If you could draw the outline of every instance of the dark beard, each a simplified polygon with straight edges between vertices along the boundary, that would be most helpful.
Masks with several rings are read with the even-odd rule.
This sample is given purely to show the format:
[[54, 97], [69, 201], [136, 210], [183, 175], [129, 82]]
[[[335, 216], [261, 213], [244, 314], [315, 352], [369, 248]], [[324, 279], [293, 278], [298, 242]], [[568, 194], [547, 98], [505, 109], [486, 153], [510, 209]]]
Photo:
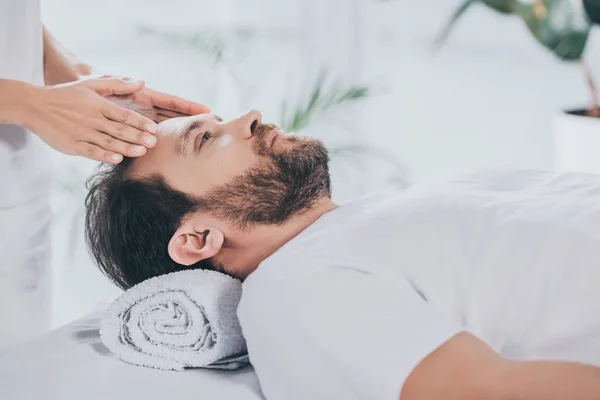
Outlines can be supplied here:
[[215, 218], [224, 219], [234, 224], [240, 229], [245, 230], [257, 224], [281, 225], [294, 216], [300, 215], [310, 209], [317, 201], [331, 197], [331, 184], [329, 172], [329, 158], [327, 150], [321, 141], [311, 138], [289, 137], [283, 140], [295, 142], [293, 147], [277, 153], [267, 146], [264, 137], [275, 127], [271, 125], [259, 125], [255, 131], [256, 140], [252, 147], [261, 160], [260, 164], [243, 175], [237, 177], [231, 182], [215, 189], [199, 200], [198, 208], [212, 214]]

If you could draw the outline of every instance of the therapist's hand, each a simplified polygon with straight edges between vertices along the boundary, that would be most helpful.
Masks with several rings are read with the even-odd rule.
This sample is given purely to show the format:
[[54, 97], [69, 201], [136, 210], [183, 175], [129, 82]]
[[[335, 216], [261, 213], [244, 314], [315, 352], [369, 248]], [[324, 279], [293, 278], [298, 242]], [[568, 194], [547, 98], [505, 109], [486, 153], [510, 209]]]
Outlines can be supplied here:
[[147, 147], [154, 147], [156, 140], [157, 124], [151, 120], [131, 110], [123, 108], [108, 100], [105, 96], [121, 95], [128, 96], [144, 89], [144, 83], [139, 81], [128, 81], [112, 78], [92, 79], [53, 86], [33, 87], [28, 98], [28, 107], [23, 111], [22, 125], [39, 136], [48, 145], [61, 152], [72, 155], [76, 155], [107, 163], [119, 163], [125, 157], [137, 157], [145, 154]]
[[[169, 94], [145, 87], [140, 90], [130, 94], [122, 95], [113, 95], [107, 96], [107, 99], [120, 106], [134, 111], [158, 123], [170, 118], [194, 115], [210, 112], [210, 109], [204, 105], [197, 103]], [[130, 78], [123, 78], [129, 82]], [[106, 77], [113, 77], [107, 75]]]

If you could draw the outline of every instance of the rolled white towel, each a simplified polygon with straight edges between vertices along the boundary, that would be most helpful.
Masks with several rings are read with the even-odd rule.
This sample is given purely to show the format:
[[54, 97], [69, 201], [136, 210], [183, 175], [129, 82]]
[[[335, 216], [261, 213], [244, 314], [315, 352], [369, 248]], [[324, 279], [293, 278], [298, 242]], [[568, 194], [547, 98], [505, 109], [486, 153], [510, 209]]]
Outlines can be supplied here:
[[105, 346], [124, 361], [136, 365], [166, 370], [182, 370], [188, 367], [197, 367], [227, 369], [235, 369], [248, 364], [247, 348], [236, 313], [241, 294], [241, 281], [215, 271], [185, 270], [149, 279], [129, 289], [113, 302], [107, 310], [101, 323], [100, 334]]

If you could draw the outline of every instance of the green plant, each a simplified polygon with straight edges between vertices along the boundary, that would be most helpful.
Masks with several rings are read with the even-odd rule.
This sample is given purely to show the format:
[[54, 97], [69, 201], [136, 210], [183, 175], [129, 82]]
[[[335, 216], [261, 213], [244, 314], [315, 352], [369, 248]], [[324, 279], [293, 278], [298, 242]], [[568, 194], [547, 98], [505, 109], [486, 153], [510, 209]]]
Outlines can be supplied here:
[[467, 10], [477, 3], [485, 6], [501, 14], [508, 15], [519, 18], [523, 21], [536, 41], [542, 45], [560, 59], [569, 62], [579, 62], [589, 91], [591, 96], [592, 104], [587, 114], [591, 116], [600, 117], [600, 110], [596, 87], [589, 69], [583, 60], [583, 56], [591, 28], [592, 23], [581, 2], [566, 0], [537, 0], [533, 1], [513, 0], [463, 0], [451, 16], [438, 35], [434, 43], [435, 47], [439, 48], [447, 39], [454, 26]]
[[305, 105], [298, 105], [295, 110], [288, 115], [287, 113], [289, 101], [284, 99], [282, 102], [280, 122], [283, 129], [289, 132], [296, 132], [301, 130], [318, 118], [323, 116], [346, 103], [363, 99], [369, 96], [369, 88], [364, 86], [354, 86], [342, 87], [339, 83], [335, 83], [329, 87], [324, 86], [327, 75], [326, 71], [322, 71], [318, 76], [314, 84], [310, 94], [309, 99]]
[[[344, 86], [337, 82], [327, 86], [327, 73], [324, 69], [317, 77], [305, 103], [300, 102], [291, 112], [287, 113], [289, 101], [283, 99], [281, 110], [280, 125], [285, 131], [293, 133], [301, 131], [320, 119], [342, 108], [346, 104], [367, 98], [371, 92], [368, 87], [351, 85]], [[364, 143], [353, 142], [330, 147], [330, 156], [334, 159], [344, 159], [356, 161], [357, 157], [372, 158], [383, 161], [393, 168], [386, 182], [390, 186], [403, 189], [409, 186], [408, 170], [405, 166], [394, 154], [380, 147]]]

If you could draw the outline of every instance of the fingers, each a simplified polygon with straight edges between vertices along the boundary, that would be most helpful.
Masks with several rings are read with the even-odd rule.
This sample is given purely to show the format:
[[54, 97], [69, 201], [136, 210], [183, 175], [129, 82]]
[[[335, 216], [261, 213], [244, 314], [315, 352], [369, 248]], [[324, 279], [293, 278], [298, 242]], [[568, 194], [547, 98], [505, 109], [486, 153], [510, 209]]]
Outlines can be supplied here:
[[158, 123], [159, 123], [172, 118], [183, 117], [185, 117], [189, 115], [178, 112], [161, 108], [155, 107], [154, 106], [153, 111], [154, 113], [152, 117], [152, 120]]
[[102, 162], [116, 164], [120, 163], [123, 159], [123, 156], [114, 152], [106, 150], [94, 144], [85, 142], [78, 142], [76, 145], [75, 154], [91, 159]]
[[144, 155], [147, 150], [145, 146], [130, 143], [116, 138], [107, 134], [97, 132], [89, 139], [89, 143], [94, 145], [112, 154], [122, 155], [128, 157], [138, 157]]
[[155, 122], [159, 123], [172, 118], [185, 117], [189, 115], [185, 114], [160, 108], [154, 108], [154, 114], [152, 118]]
[[[124, 124], [111, 121], [105, 121], [99, 129], [102, 132], [116, 140], [129, 143], [129, 144], [140, 145], [148, 147], [152, 147], [156, 144], [157, 140], [156, 136]], [[94, 142], [95, 143], [102, 146], [103, 142], [98, 143]], [[120, 154], [126, 154], [125, 152]]]
[[157, 115], [162, 117], [169, 118], [170, 118], [184, 117], [188, 115], [178, 112], [170, 110], [159, 108], [155, 108], [154, 111]]
[[153, 106], [178, 112], [187, 115], [195, 115], [210, 112], [210, 108], [198, 103], [192, 102], [179, 97], [150, 89], [146, 88]]
[[107, 121], [100, 131], [93, 131], [87, 135], [85, 141], [78, 141], [72, 154], [78, 155], [102, 162], [115, 164], [121, 162], [124, 157], [138, 157], [144, 155], [147, 151], [147, 147], [153, 147], [156, 142], [156, 137], [140, 131], [131, 127], [111, 121]]
[[[210, 108], [204, 105], [190, 101], [189, 104], [189, 115], [194, 115], [208, 113], [212, 110]], [[185, 101], [187, 100], [181, 99]]]
[[134, 111], [123, 108], [107, 100], [103, 102], [102, 111], [103, 115], [110, 120], [122, 124], [135, 128], [141, 132], [145, 131], [154, 134], [157, 132], [158, 128], [155, 122], [150, 119], [143, 116]]
[[158, 123], [165, 121], [172, 118], [173, 117], [168, 117], [160, 114], [156, 114], [153, 118], [154, 121]]
[[128, 80], [115, 78], [103, 78], [99, 79], [92, 79], [85, 81], [85, 85], [92, 89], [102, 96], [113, 95], [121, 95], [134, 93], [144, 88], [145, 83], [141, 81]]

